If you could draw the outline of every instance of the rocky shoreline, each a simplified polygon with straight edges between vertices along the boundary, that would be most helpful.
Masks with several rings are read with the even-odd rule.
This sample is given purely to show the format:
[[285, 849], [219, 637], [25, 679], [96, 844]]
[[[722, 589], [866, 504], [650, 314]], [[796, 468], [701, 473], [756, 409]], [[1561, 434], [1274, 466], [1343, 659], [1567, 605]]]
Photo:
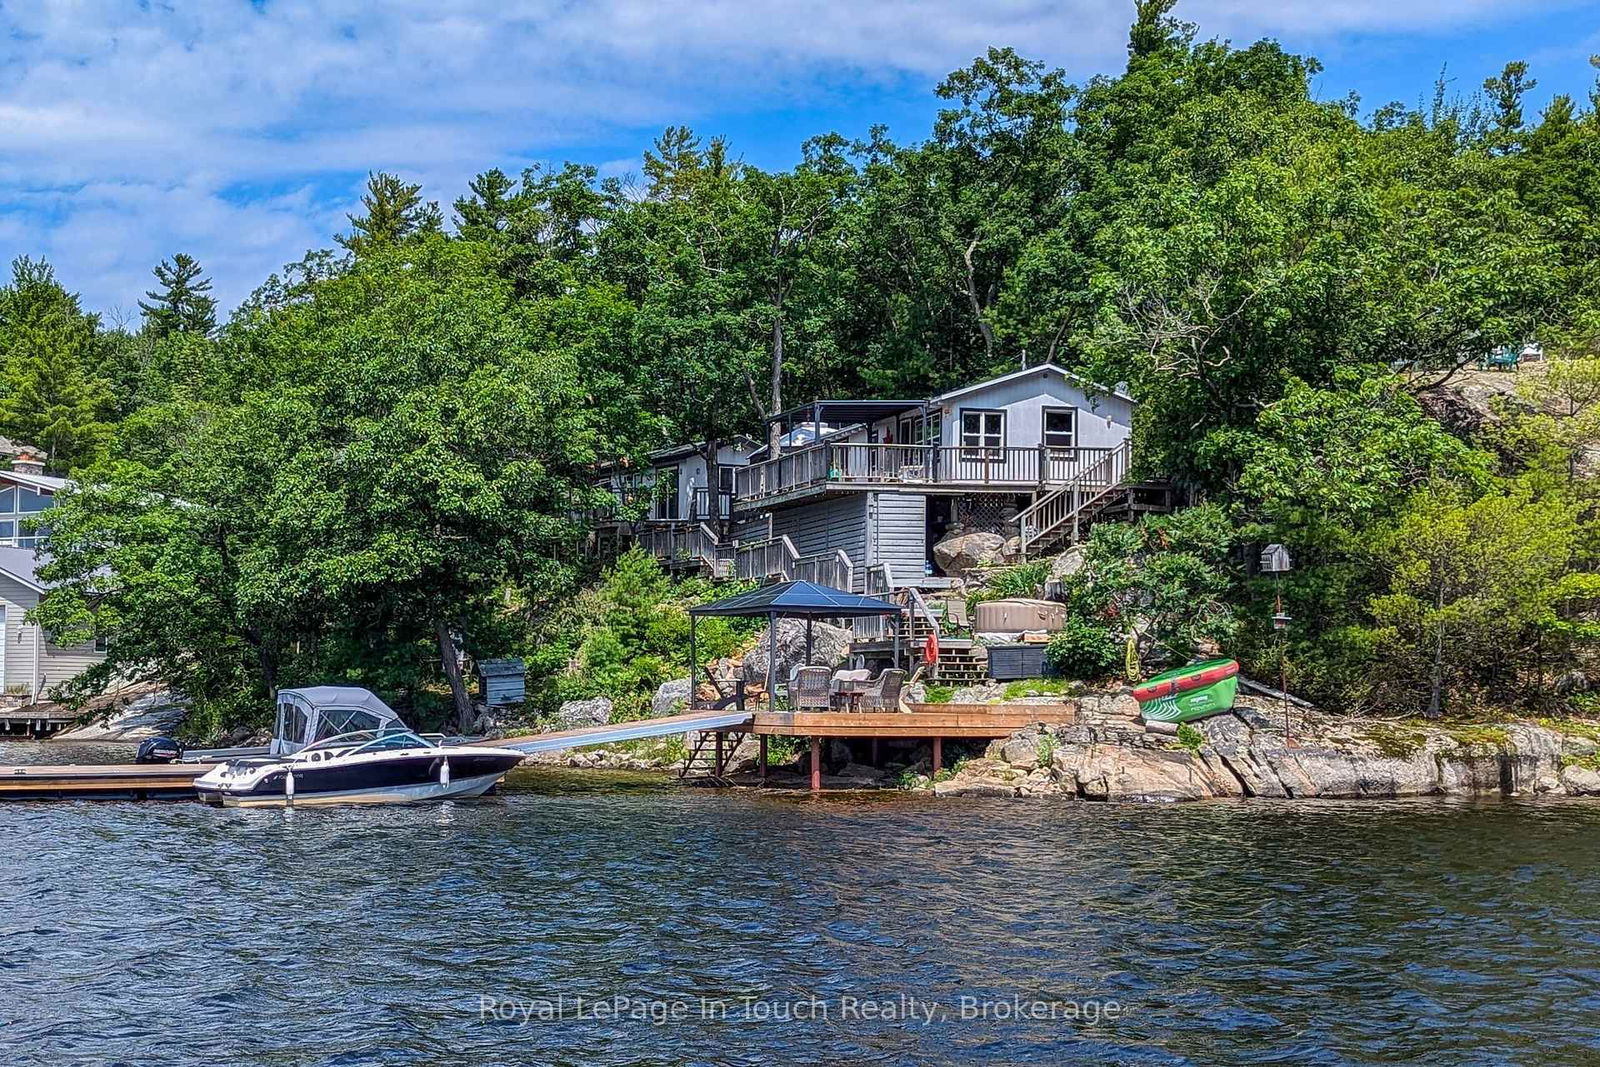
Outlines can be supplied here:
[[989, 745], [982, 757], [961, 763], [949, 777], [925, 785], [939, 796], [1055, 796], [1101, 801], [1180, 802], [1247, 797], [1361, 799], [1432, 796], [1517, 795], [1600, 795], [1600, 724], [1577, 720], [1464, 724], [1346, 719], [1296, 711], [1286, 735], [1283, 719], [1260, 707], [1244, 706], [1194, 724], [1179, 737], [1148, 731], [1130, 715], [1105, 715], [1066, 725], [1038, 724]]

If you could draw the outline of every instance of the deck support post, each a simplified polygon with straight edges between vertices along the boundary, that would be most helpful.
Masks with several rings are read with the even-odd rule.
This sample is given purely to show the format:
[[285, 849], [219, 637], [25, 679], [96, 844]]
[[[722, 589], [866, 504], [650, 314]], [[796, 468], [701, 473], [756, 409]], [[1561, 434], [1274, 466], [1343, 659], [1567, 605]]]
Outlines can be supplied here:
[[932, 775], [938, 775], [942, 769], [942, 738], [936, 736], [932, 740]]
[[693, 710], [695, 703], [695, 686], [697, 653], [696, 646], [696, 638], [697, 616], [691, 614], [690, 619], [688, 677], [688, 690], [685, 703], [685, 711]]
[[810, 739], [810, 788], [812, 792], [820, 792], [821, 786], [821, 752], [820, 739], [813, 735]]
[[766, 785], [768, 774], [768, 736], [764, 734], [758, 737], [758, 747], [759, 753], [758, 757], [760, 780], [762, 785]]
[[871, 741], [871, 765], [875, 767], [880, 766], [880, 755], [879, 738], [873, 737]]
[[725, 768], [724, 745], [724, 730], [718, 729], [715, 735], [715, 775], [720, 778], [723, 774]]

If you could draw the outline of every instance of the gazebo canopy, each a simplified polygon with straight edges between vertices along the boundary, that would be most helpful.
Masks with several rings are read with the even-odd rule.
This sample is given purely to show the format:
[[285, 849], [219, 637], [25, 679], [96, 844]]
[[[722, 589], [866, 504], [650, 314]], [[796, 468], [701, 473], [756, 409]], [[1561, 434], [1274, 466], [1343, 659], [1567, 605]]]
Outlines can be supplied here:
[[749, 617], [776, 616], [815, 618], [849, 618], [899, 614], [904, 609], [886, 600], [856, 594], [806, 581], [788, 581], [766, 585], [746, 593], [691, 608], [690, 614], [696, 616], [736, 616]]

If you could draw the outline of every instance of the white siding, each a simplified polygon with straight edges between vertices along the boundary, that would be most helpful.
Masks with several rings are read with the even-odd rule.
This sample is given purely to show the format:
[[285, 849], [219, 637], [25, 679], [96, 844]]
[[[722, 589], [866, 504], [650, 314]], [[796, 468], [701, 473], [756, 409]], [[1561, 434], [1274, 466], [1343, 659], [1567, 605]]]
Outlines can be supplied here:
[[95, 651], [91, 643], [65, 649], [43, 641], [40, 628], [24, 621], [25, 613], [37, 604], [39, 595], [36, 591], [4, 575], [0, 575], [0, 605], [4, 610], [4, 685], [7, 692], [33, 692], [36, 661], [39, 692], [45, 692], [53, 686], [77, 676], [90, 666], [103, 660], [105, 655]]

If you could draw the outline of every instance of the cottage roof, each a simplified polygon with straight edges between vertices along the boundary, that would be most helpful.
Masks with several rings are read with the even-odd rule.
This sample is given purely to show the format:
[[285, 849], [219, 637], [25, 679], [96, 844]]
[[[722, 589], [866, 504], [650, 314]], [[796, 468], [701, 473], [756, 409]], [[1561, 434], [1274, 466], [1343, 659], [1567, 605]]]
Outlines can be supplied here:
[[35, 490], [54, 493], [66, 487], [69, 483], [68, 479], [40, 474], [32, 474], [8, 469], [0, 470], [0, 479], [13, 482]]
[[25, 548], [0, 546], [0, 573], [5, 575], [38, 592], [44, 592], [47, 588], [37, 576], [37, 569], [40, 561], [34, 548]]
[[1033, 375], [1045, 376], [1055, 374], [1091, 392], [1107, 392], [1131, 403], [1138, 403], [1121, 385], [1108, 390], [1104, 387], [1052, 363], [1046, 363], [1032, 367], [1024, 368], [935, 396], [929, 403], [940, 404], [1001, 384]]

